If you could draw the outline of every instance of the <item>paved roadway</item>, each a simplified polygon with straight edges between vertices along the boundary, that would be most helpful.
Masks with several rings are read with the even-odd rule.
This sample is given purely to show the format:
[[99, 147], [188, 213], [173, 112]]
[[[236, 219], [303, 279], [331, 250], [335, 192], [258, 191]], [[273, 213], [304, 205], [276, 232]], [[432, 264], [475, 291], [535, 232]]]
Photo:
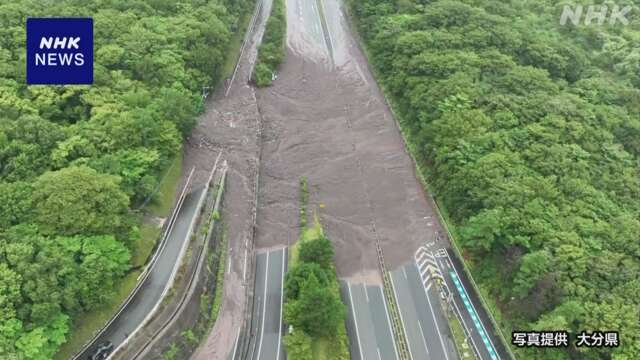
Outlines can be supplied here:
[[458, 272], [455, 265], [446, 249], [439, 249], [433, 253], [440, 270], [444, 277], [450, 297], [451, 303], [458, 316], [462, 319], [465, 332], [471, 335], [471, 346], [478, 357], [482, 360], [497, 360], [501, 359], [500, 350], [496, 349], [495, 344], [500, 344], [495, 334], [486, 331], [493, 328], [484, 324], [489, 324], [488, 318], [483, 309], [478, 302], [475, 294], [471, 295], [468, 290], [470, 286], [462, 274]]
[[439, 294], [436, 286], [427, 287], [422, 280], [416, 262], [411, 262], [391, 272], [391, 280], [393, 289], [400, 312], [401, 318], [411, 357], [415, 360], [455, 360], [457, 356], [446, 317], [438, 298]]
[[250, 344], [250, 360], [285, 360], [286, 356], [282, 340], [284, 333], [282, 318], [283, 304], [283, 288], [284, 278], [287, 268], [288, 253], [286, 248], [281, 248], [256, 255], [256, 267], [254, 305], [251, 329], [252, 342]]
[[109, 341], [114, 344], [114, 349], [118, 347], [140, 324], [159, 301], [174, 268], [178, 263], [180, 251], [184, 242], [187, 238], [188, 229], [196, 211], [197, 204], [203, 189], [199, 189], [186, 195], [182, 206], [177, 215], [174, 226], [167, 239], [165, 247], [161, 250], [155, 263], [140, 289], [126, 306], [109, 325], [100, 336], [95, 339], [92, 344], [79, 354], [78, 359], [88, 359], [100, 344]]
[[354, 284], [347, 282], [341, 282], [341, 288], [342, 298], [348, 309], [347, 330], [350, 340], [351, 360], [393, 360], [398, 359], [397, 350], [395, 344], [390, 320], [381, 286], [376, 285]]

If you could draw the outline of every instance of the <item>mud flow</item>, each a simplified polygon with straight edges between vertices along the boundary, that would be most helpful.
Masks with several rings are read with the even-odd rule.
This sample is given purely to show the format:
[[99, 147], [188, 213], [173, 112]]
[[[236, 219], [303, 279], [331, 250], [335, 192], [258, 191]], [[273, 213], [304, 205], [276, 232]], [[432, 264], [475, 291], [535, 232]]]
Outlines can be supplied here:
[[257, 54], [257, 45], [262, 36], [270, 8], [270, 2], [265, 0], [252, 19], [246, 43], [233, 78], [212, 95], [206, 105], [207, 109], [185, 145], [184, 169], [188, 170], [195, 165], [197, 169], [195, 183], [205, 181], [207, 169], [211, 168], [218, 153], [222, 151], [222, 158], [228, 161], [229, 167], [223, 204], [224, 231], [229, 245], [229, 266], [225, 273], [222, 304], [213, 329], [205, 342], [193, 355], [192, 359], [226, 359], [233, 350], [236, 338], [243, 323], [247, 288], [253, 286], [252, 280], [249, 275], [252, 246], [253, 222], [255, 209], [256, 177], [259, 160], [259, 130], [261, 121], [254, 90], [248, 83]]
[[[245, 312], [245, 291], [253, 285], [247, 259], [251, 259], [254, 210], [257, 189], [257, 205], [255, 236], [255, 251], [293, 244], [299, 236], [299, 180], [307, 176], [310, 187], [310, 210], [317, 213], [336, 250], [336, 264], [339, 276], [357, 282], [380, 283], [375, 239], [380, 240], [388, 269], [392, 269], [410, 260], [418, 247], [427, 241], [433, 241], [440, 228], [432, 206], [425, 196], [394, 120], [370, 72], [366, 61], [350, 29], [339, 0], [287, 0], [287, 56], [272, 87], [257, 90], [248, 84], [271, 3], [265, 0], [240, 60], [238, 70], [226, 96], [224, 87], [206, 104], [208, 109], [187, 143], [185, 151], [185, 170], [195, 166], [201, 171], [195, 181], [204, 181], [206, 169], [210, 169], [219, 151], [230, 164], [223, 208], [230, 251], [230, 268], [225, 272], [223, 302], [218, 319], [205, 344], [194, 354], [193, 359], [227, 359], [232, 352]], [[258, 166], [260, 170], [259, 183], [256, 187]]]
[[379, 277], [375, 243], [376, 237], [380, 239], [387, 267], [392, 269], [409, 260], [420, 245], [435, 240], [435, 232], [440, 230], [436, 216], [414, 173], [414, 167], [392, 116], [369, 70], [366, 60], [351, 31], [341, 2], [337, 0], [287, 0], [287, 57], [273, 86], [256, 91], [258, 106], [262, 119], [262, 156], [256, 246], [264, 248], [290, 244], [298, 238], [299, 179], [307, 176], [310, 186], [311, 210], [317, 212], [336, 250], [336, 263], [339, 276], [346, 278], [357, 277], [375, 283]]

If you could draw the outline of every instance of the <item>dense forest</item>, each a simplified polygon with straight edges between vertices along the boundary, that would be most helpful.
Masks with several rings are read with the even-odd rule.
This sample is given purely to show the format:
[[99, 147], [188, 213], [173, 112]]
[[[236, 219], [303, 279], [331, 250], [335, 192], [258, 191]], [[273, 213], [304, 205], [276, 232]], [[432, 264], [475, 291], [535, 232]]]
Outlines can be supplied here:
[[[202, 109], [200, 94], [202, 86], [214, 84], [219, 78], [231, 35], [237, 26], [240, 12], [246, 10], [249, 0], [188, 0], [177, 2], [166, 0], [133, 1], [111, 0], [69, 0], [53, 1], [17, 0], [0, 3], [0, 176], [0, 359], [50, 359], [64, 341], [74, 317], [99, 306], [112, 295], [114, 286], [129, 268], [132, 247], [140, 237], [136, 221], [130, 210], [151, 195], [163, 170], [181, 149], [182, 140], [194, 126], [197, 113]], [[25, 29], [26, 17], [87, 16], [94, 18], [94, 86], [25, 86]]]
[[517, 349], [516, 356], [523, 359], [639, 359], [640, 353], [640, 29], [637, 11], [628, 13], [629, 24], [600, 25], [560, 24], [564, 3], [553, 0], [433, 0], [353, 0], [351, 9], [378, 77], [392, 103], [414, 153], [440, 204], [445, 208], [473, 272], [488, 300], [494, 305], [508, 338], [511, 330], [569, 330], [573, 340], [579, 331], [620, 331], [620, 348]]

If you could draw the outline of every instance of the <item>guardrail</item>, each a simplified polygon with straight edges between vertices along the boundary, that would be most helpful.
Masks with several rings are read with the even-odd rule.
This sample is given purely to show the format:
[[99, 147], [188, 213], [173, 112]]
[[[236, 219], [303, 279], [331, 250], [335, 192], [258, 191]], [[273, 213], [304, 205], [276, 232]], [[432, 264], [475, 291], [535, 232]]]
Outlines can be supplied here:
[[168, 237], [172, 230], [179, 212], [182, 206], [195, 171], [195, 166], [190, 172], [184, 185], [177, 202], [173, 209], [168, 222], [163, 225], [163, 234], [160, 242], [152, 257], [143, 271], [138, 278], [136, 286], [122, 303], [115, 314], [110, 319], [94, 336], [91, 340], [84, 345], [72, 358], [73, 360], [77, 360], [81, 354], [95, 342], [97, 338], [101, 336], [106, 330], [124, 310], [128, 306], [132, 299], [138, 292], [149, 275], [151, 270], [157, 261], [159, 255], [165, 247]]
[[236, 65], [233, 72], [225, 92], [225, 97], [228, 96], [234, 80], [236, 76], [243, 55], [247, 44], [251, 36], [254, 27], [257, 20], [258, 15], [262, 7], [263, 1], [259, 0], [256, 3], [256, 7], [254, 11], [251, 22], [244, 39], [242, 44], [240, 53], [236, 62]]
[[[197, 283], [204, 264], [209, 247], [207, 243], [216, 220], [214, 218], [209, 224], [208, 230], [203, 239], [203, 243], [197, 257], [196, 267], [188, 280], [183, 294], [178, 302], [177, 306], [167, 319], [151, 336], [144, 345], [143, 344], [130, 359], [135, 360], [143, 357], [156, 342], [164, 336], [166, 332], [175, 322], [178, 317], [184, 310], [195, 292]], [[212, 210], [212, 214], [218, 211], [224, 189], [227, 169], [225, 162], [220, 179], [218, 190]], [[210, 188], [213, 178], [213, 176], [217, 169], [217, 160], [216, 163], [211, 171], [207, 182], [205, 186], [204, 195], [206, 197]]]
[[[183, 243], [179, 253], [177, 262], [174, 266], [169, 278], [158, 301], [136, 328], [127, 337], [112, 353], [114, 356], [120, 350], [125, 347], [142, 327], [146, 325], [158, 310], [162, 302], [169, 290], [172, 286], [183, 258], [195, 225], [197, 221], [207, 192], [205, 188], [200, 197], [196, 206], [196, 211], [190, 223]], [[219, 154], [216, 160], [214, 167], [216, 167], [221, 155]], [[109, 356], [110, 359], [113, 356]]]

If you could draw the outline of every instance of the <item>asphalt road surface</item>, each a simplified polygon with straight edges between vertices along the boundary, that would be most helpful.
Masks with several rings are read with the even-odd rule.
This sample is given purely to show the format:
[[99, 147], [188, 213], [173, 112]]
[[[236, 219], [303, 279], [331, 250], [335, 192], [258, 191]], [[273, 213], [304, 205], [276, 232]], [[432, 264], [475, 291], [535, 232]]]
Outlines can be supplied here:
[[282, 321], [283, 301], [283, 288], [284, 278], [287, 268], [288, 253], [286, 248], [281, 248], [256, 255], [256, 268], [254, 304], [251, 333], [252, 339], [250, 354], [250, 360], [286, 360], [282, 338], [285, 334]]
[[350, 342], [351, 360], [393, 360], [398, 359], [397, 350], [395, 344], [390, 320], [381, 286], [376, 285], [354, 284], [344, 281], [341, 285], [342, 298], [348, 309], [347, 331], [351, 340]]
[[470, 335], [471, 345], [478, 356], [481, 360], [499, 360], [501, 357], [498, 350], [494, 344], [499, 344], [499, 341], [493, 333], [486, 331], [492, 327], [484, 325], [489, 322], [486, 315], [480, 312], [483, 308], [477, 304], [477, 300], [474, 295], [470, 295], [468, 290], [470, 287], [467, 282], [457, 270], [453, 262], [446, 249], [439, 249], [433, 253], [442, 274], [443, 274], [454, 310], [462, 320], [465, 332]]
[[77, 358], [83, 360], [89, 358], [101, 343], [108, 341], [114, 344], [114, 350], [137, 328], [151, 310], [160, 300], [174, 268], [179, 262], [179, 254], [184, 242], [188, 238], [187, 233], [191, 222], [195, 214], [198, 201], [202, 192], [201, 188], [186, 195], [183, 205], [177, 215], [174, 226], [167, 239], [166, 244], [159, 255], [155, 264], [139, 290], [124, 309], [118, 314], [113, 322], [106, 328], [104, 332], [93, 341]]
[[414, 261], [391, 272], [391, 278], [394, 292], [400, 312], [404, 330], [411, 356], [415, 360], [453, 360], [457, 358], [448, 323], [438, 298], [439, 294], [435, 286], [425, 287], [419, 273], [419, 269]]

